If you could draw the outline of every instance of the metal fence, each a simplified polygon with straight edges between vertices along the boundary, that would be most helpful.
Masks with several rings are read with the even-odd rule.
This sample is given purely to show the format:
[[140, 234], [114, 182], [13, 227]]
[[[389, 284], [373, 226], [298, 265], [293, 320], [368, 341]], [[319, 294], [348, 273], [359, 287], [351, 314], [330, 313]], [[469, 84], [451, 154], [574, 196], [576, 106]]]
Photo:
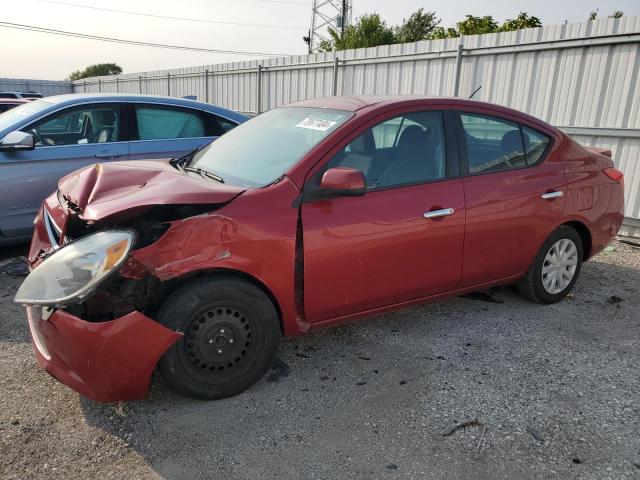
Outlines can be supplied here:
[[617, 166], [626, 173], [626, 218], [622, 233], [640, 236], [640, 17], [623, 17], [517, 31], [371, 48], [186, 68], [88, 79], [74, 82], [74, 92], [122, 92], [178, 96], [195, 95], [201, 100], [246, 113], [258, 113], [288, 102], [327, 95], [398, 94], [457, 96], [466, 97], [482, 86], [474, 98], [522, 110], [560, 127], [585, 145], [611, 148]]
[[38, 92], [46, 96], [62, 94], [73, 93], [73, 84], [69, 81], [33, 80], [29, 79], [22, 79], [0, 78], [0, 91], [33, 91]]

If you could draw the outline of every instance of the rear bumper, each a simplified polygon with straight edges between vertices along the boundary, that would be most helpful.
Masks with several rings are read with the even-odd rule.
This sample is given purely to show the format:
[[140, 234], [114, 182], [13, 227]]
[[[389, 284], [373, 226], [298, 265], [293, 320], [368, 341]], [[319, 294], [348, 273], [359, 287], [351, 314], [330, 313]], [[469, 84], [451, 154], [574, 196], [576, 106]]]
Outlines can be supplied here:
[[27, 314], [37, 360], [43, 368], [61, 382], [87, 398], [103, 402], [141, 399], [147, 396], [152, 373], [160, 357], [181, 335], [159, 324], [143, 314], [136, 311], [112, 321], [95, 323], [85, 321], [62, 310], [55, 310], [45, 321], [40, 308], [28, 307]]

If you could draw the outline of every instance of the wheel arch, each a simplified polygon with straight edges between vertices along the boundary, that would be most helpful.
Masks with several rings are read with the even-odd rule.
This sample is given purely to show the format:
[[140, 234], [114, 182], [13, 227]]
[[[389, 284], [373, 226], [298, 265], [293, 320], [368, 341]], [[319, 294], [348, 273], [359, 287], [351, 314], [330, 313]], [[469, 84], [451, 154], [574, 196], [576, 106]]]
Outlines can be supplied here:
[[243, 271], [230, 268], [212, 268], [208, 269], [203, 269], [192, 271], [180, 276], [171, 279], [164, 282], [166, 294], [162, 298], [163, 303], [173, 290], [174, 291], [177, 287], [199, 278], [208, 277], [231, 277], [251, 283], [265, 293], [274, 306], [278, 316], [281, 334], [284, 335], [285, 331], [283, 317], [281, 307], [276, 297], [266, 284], [254, 276]]
[[588, 227], [582, 222], [578, 220], [572, 220], [561, 224], [574, 228], [578, 233], [582, 241], [583, 245], [583, 261], [588, 260], [592, 255], [592, 235]]

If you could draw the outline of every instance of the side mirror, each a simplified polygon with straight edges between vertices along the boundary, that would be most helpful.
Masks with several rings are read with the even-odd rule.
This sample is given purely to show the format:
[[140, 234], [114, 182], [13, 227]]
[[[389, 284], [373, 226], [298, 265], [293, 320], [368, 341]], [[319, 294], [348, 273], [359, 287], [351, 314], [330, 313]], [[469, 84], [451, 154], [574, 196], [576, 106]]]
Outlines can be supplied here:
[[21, 131], [17, 130], [12, 132], [11, 132], [4, 137], [0, 143], [0, 150], [5, 151], [30, 150], [34, 150], [34, 138], [31, 134]]
[[321, 192], [334, 196], [360, 196], [365, 194], [366, 190], [366, 182], [363, 173], [356, 169], [348, 167], [335, 167], [327, 170], [321, 178], [320, 187]]

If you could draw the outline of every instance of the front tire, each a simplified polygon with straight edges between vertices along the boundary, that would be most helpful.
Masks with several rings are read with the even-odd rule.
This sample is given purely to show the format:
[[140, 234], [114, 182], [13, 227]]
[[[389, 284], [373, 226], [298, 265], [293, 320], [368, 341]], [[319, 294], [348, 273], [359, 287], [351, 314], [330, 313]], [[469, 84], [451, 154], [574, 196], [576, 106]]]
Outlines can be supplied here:
[[581, 237], [575, 229], [567, 225], [562, 225], [549, 236], [542, 246], [527, 273], [517, 285], [520, 293], [526, 298], [534, 302], [545, 304], [551, 304], [559, 301], [565, 297], [573, 287], [580, 273], [583, 260], [583, 245]]
[[275, 357], [280, 337], [279, 318], [273, 303], [261, 289], [249, 282], [231, 277], [198, 278], [184, 285], [170, 296], [160, 308], [157, 321], [170, 329], [182, 332], [184, 336], [168, 349], [158, 363], [158, 369], [166, 381], [172, 388], [185, 395], [196, 398], [209, 400], [226, 398], [240, 393], [257, 381], [269, 367]]

